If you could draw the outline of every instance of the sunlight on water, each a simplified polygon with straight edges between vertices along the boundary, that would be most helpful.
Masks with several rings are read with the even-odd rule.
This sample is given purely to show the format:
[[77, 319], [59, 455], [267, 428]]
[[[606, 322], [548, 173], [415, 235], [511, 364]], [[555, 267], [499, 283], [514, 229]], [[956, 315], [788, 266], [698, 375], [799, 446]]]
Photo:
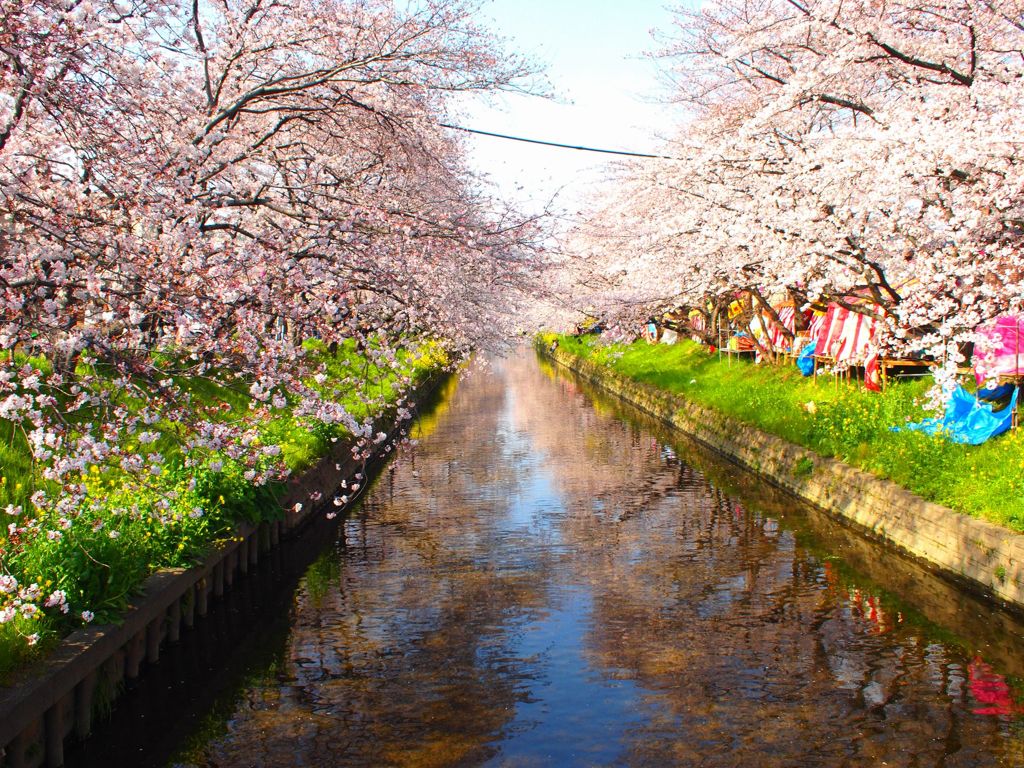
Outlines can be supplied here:
[[291, 628], [271, 638], [273, 665], [251, 670], [221, 721], [174, 759], [176, 765], [241, 766], [571, 766], [575, 765], [828, 766], [1024, 765], [1020, 678], [1024, 672], [1020, 625], [751, 479], [664, 434], [609, 400], [596, 410], [581, 383], [544, 372], [525, 354], [463, 380], [440, 417], [376, 482], [359, 511], [338, 528], [338, 540], [314, 561], [291, 598]]

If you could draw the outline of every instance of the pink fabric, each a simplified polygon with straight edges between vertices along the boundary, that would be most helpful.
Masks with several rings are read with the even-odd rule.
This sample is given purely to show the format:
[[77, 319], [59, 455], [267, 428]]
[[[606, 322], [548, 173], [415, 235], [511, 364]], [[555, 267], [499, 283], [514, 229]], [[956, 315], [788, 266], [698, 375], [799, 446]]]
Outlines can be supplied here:
[[878, 348], [873, 346], [865, 361], [864, 385], [867, 390], [878, 392], [882, 392], [882, 387], [881, 372], [879, 362], [879, 353]]
[[992, 325], [981, 328], [978, 332], [989, 339], [994, 346], [994, 351], [989, 355], [977, 349], [974, 358], [974, 367], [976, 379], [979, 384], [990, 378], [1001, 376], [1024, 375], [1024, 316], [1003, 316], [996, 319]]
[[868, 356], [874, 331], [875, 322], [873, 318], [851, 311], [844, 324], [842, 334], [842, 346], [835, 358], [838, 361], [850, 362], [856, 364], [862, 364]]
[[829, 304], [827, 314], [818, 337], [815, 354], [819, 356], [835, 357], [835, 353], [841, 344], [841, 333], [849, 311], [835, 304]]
[[850, 311], [844, 321], [839, 336], [838, 346], [833, 353], [833, 357], [837, 362], [846, 361], [852, 361], [855, 357], [858, 340], [860, 336], [864, 317]]
[[876, 321], [866, 315], [850, 311], [835, 304], [830, 304], [826, 317], [817, 336], [816, 355], [829, 357], [838, 362], [845, 362], [855, 364], [863, 364], [870, 354]]
[[768, 334], [767, 340], [771, 348], [777, 351], [788, 351], [792, 344], [784, 331], [788, 330], [792, 334], [795, 330], [795, 309], [791, 306], [785, 306], [775, 309], [782, 323], [781, 327], [768, 313], [763, 313], [762, 317]]
[[[795, 323], [796, 315], [795, 309], [791, 306], [786, 306], [781, 308], [778, 313], [784, 328], [777, 328], [777, 341], [773, 340], [777, 348], [784, 348], [789, 349], [791, 346], [791, 335], [795, 333], [796, 321]], [[790, 337], [783, 333], [783, 329], [789, 331]]]
[[809, 324], [808, 331], [810, 340], [817, 341], [827, 321], [827, 314], [820, 314], [815, 312]]

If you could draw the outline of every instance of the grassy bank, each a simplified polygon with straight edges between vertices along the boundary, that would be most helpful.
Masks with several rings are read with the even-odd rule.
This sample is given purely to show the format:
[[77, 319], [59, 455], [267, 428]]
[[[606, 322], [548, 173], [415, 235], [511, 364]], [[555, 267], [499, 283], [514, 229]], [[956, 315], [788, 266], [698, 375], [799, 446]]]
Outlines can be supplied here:
[[[42, 654], [66, 633], [88, 621], [113, 621], [146, 576], [163, 567], [188, 566], [200, 559], [212, 543], [231, 536], [239, 523], [279, 519], [284, 473], [298, 474], [329, 452], [332, 442], [354, 438], [343, 425], [300, 412], [298, 398], [289, 396], [272, 409], [258, 407], [248, 382], [240, 381], [228, 371], [208, 373], [200, 377], [178, 376], [174, 360], [152, 360], [160, 378], [172, 377], [188, 399], [187, 410], [160, 409], [145, 397], [146, 387], [130, 388], [97, 406], [80, 408], [68, 415], [68, 436], [88, 436], [101, 431], [105, 441], [139, 454], [160, 455], [159, 465], [141, 475], [113, 457], [90, 464], [74, 479], [86, 499], [75, 507], [62, 506], [62, 488], [47, 479], [32, 457], [28, 435], [8, 421], [0, 420], [0, 563], [0, 680]], [[378, 366], [352, 343], [331, 351], [313, 340], [305, 346], [310, 369], [319, 372], [305, 384], [318, 390], [327, 402], [342, 406], [358, 423], [372, 418], [397, 399], [405, 381], [417, 382], [448, 362], [440, 348], [422, 347], [397, 353], [397, 365]], [[115, 378], [91, 368], [93, 387], [115, 387]], [[48, 377], [51, 368], [46, 360], [26, 361]], [[217, 435], [218, 425], [233, 428], [229, 439]], [[195, 423], [176, 417], [185, 412], [202, 416]], [[142, 413], [145, 420], [136, 426], [124, 427]], [[201, 436], [205, 447], [199, 452], [193, 446]], [[32, 501], [41, 492], [45, 502]]]
[[556, 338], [561, 348], [608, 366], [626, 376], [678, 394], [769, 433], [892, 480], [931, 501], [1024, 533], [1024, 430], [1015, 429], [980, 446], [962, 445], [912, 431], [894, 431], [890, 428], [932, 416], [921, 404], [931, 380], [909, 380], [890, 384], [884, 393], [869, 392], [858, 382], [837, 381], [831, 376], [804, 378], [794, 366], [756, 365], [746, 360], [730, 360], [688, 340], [675, 345], [650, 345], [643, 341], [628, 345], [599, 345], [595, 336], [578, 337], [546, 335], [540, 341], [548, 346]]

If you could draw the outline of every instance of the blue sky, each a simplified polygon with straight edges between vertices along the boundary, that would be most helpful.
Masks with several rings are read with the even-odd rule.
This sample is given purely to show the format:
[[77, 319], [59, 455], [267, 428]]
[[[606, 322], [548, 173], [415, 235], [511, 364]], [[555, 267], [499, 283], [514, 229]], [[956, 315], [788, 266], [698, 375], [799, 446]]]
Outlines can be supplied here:
[[[654, 28], [668, 30], [673, 17], [662, 0], [590, 0], [491, 0], [483, 4], [482, 13], [494, 30], [507, 39], [507, 48], [523, 53], [545, 66], [546, 76], [560, 101], [505, 95], [488, 104], [478, 99], [467, 104], [463, 124], [478, 129], [576, 145], [644, 152], [657, 151], [657, 135], [666, 133], [677, 118], [676, 109], [653, 101], [666, 95], [657, 78], [658, 65], [642, 56], [657, 47], [649, 32]], [[552, 195], [558, 194], [556, 205], [573, 211], [609, 161], [608, 156], [536, 146], [485, 137], [469, 138], [473, 165], [491, 177], [502, 194], [511, 196], [530, 210], [538, 210]]]

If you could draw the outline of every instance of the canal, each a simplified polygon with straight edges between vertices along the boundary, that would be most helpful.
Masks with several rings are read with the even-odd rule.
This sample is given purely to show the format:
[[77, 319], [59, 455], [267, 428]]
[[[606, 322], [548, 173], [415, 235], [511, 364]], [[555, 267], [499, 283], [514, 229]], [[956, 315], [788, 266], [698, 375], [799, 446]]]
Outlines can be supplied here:
[[1024, 765], [1024, 649], [1019, 622], [709, 455], [524, 353], [463, 377], [373, 484], [350, 517], [322, 522], [323, 539], [314, 551], [243, 589], [243, 603], [210, 620], [224, 646], [216, 656], [184, 644], [166, 673], [129, 694], [98, 737], [69, 755], [69, 765], [294, 766], [951, 766]]

